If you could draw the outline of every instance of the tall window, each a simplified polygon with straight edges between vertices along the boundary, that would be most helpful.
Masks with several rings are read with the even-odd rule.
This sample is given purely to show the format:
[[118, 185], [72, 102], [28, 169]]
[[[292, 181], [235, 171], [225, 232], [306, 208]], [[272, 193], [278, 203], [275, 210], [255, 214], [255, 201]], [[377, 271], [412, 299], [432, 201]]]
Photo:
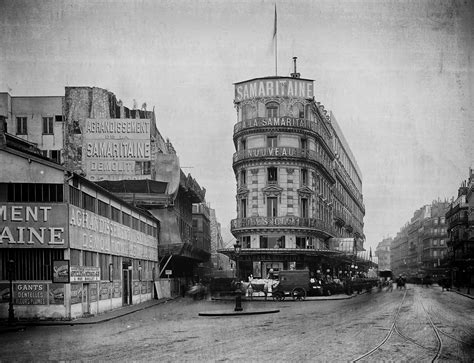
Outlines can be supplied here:
[[252, 118], [252, 109], [251, 105], [247, 104], [242, 106], [242, 120], [247, 120], [251, 118]]
[[260, 248], [268, 248], [268, 240], [267, 236], [260, 236]]
[[308, 170], [306, 169], [301, 169], [301, 184], [304, 185], [308, 185]]
[[276, 197], [268, 197], [267, 200], [267, 216], [270, 217], [276, 217], [278, 216], [278, 212], [277, 199]]
[[241, 170], [240, 177], [240, 183], [241, 185], [245, 185], [247, 183], [246, 180], [246, 170]]
[[43, 134], [53, 134], [54, 130], [53, 125], [53, 117], [43, 117]]
[[306, 247], [306, 237], [302, 237], [298, 236], [296, 238], [296, 248], [303, 249], [307, 248]]
[[96, 211], [95, 205], [96, 203], [96, 198], [86, 193], [82, 193], [82, 207], [85, 209], [95, 213]]
[[277, 147], [277, 136], [267, 136], [267, 147]]
[[246, 218], [247, 216], [247, 200], [245, 199], [241, 199], [240, 207], [240, 214], [241, 218]]
[[293, 113], [295, 116], [296, 117], [301, 118], [305, 118], [305, 109], [302, 103], [296, 103], [293, 107]]
[[267, 169], [268, 175], [268, 182], [271, 183], [277, 183], [277, 168], [275, 167], [270, 167]]
[[300, 207], [301, 213], [301, 217], [304, 218], [308, 218], [308, 199], [306, 198], [301, 198]]
[[251, 242], [250, 236], [243, 236], [242, 239], [242, 248], [251, 248], [251, 244], [250, 240]]
[[27, 133], [27, 117], [18, 117], [16, 118], [17, 122], [17, 134], [20, 135], [26, 135]]
[[240, 146], [240, 150], [246, 150], [246, 145], [247, 147], [246, 142], [246, 140], [245, 139], [241, 139]]
[[302, 138], [301, 141], [301, 148], [305, 150], [305, 148], [306, 150], [308, 146], [308, 142], [306, 138]]
[[278, 103], [274, 102], [271, 102], [266, 105], [266, 113], [267, 117], [278, 117], [279, 110], [279, 106]]

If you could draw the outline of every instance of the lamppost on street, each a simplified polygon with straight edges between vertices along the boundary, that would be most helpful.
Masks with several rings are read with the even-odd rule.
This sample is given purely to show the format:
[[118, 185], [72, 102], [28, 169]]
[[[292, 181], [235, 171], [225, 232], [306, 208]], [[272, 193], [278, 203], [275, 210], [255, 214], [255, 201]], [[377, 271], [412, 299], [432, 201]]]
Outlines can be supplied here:
[[239, 275], [239, 256], [241, 252], [241, 246], [239, 241], [238, 242], [238, 239], [234, 245], [235, 258], [236, 268], [236, 276], [237, 280], [236, 287], [236, 292], [235, 290], [236, 295], [235, 306], [234, 311], [242, 311], [241, 298], [241, 285]]
[[8, 322], [10, 326], [14, 323], [14, 319], [13, 296], [13, 287], [14, 267], [14, 261], [9, 259], [8, 264], [9, 285], [9, 301], [8, 318]]

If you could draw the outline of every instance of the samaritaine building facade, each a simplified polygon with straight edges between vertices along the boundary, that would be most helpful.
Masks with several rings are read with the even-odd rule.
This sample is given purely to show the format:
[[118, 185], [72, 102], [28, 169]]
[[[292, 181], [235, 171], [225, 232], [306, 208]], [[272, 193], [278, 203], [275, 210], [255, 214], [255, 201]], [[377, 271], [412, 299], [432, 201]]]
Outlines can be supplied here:
[[[364, 250], [363, 218], [365, 213], [362, 194], [362, 181], [361, 174], [354, 157], [332, 113], [327, 112], [321, 104], [315, 101], [313, 80], [300, 78], [296, 71], [289, 77], [264, 77], [236, 83], [234, 104], [237, 112], [237, 122], [234, 127], [233, 139], [236, 151], [233, 157], [233, 168], [237, 181], [236, 203], [237, 218], [231, 221], [231, 232], [243, 247], [238, 257], [240, 277], [244, 279], [251, 274], [255, 277], [265, 277], [271, 268], [275, 272], [285, 269], [308, 269], [316, 274], [322, 271], [335, 275], [346, 274], [358, 251]], [[233, 250], [222, 251], [234, 258]]]

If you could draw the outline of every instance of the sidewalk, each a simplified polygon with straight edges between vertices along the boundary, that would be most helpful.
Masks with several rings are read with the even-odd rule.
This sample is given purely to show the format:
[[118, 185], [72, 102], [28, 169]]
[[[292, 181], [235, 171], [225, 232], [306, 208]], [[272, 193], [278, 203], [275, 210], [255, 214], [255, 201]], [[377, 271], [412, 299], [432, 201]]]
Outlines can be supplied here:
[[[450, 289], [450, 291], [455, 292], [466, 297], [471, 298], [469, 299], [474, 299], [474, 287], [469, 290], [467, 287], [455, 288], [457, 287]], [[469, 291], [469, 294], [468, 292]]]
[[[351, 295], [341, 294], [337, 294], [329, 296], [306, 296], [303, 301], [308, 301], [331, 300], [339, 300], [350, 299], [359, 294], [356, 293]], [[242, 296], [242, 301], [261, 301], [265, 302], [265, 301], [269, 302], [274, 301], [272, 296], [268, 296], [266, 300], [264, 296], [254, 296], [251, 298], [247, 296]], [[219, 301], [228, 301], [235, 300], [235, 296], [229, 295], [228, 296], [212, 297], [212, 300]], [[286, 296], [284, 301], [293, 301], [292, 296]], [[364, 290], [361, 294], [366, 292]]]
[[70, 326], [79, 325], [96, 324], [108, 321], [139, 311], [161, 304], [165, 303], [176, 298], [165, 298], [161, 299], [154, 299], [138, 304], [124, 307], [88, 317], [82, 317], [77, 319], [71, 320], [22, 320], [14, 322], [13, 325], [8, 325], [8, 321], [0, 321], [0, 333], [19, 331], [24, 329], [29, 326], [49, 326], [66, 325]]

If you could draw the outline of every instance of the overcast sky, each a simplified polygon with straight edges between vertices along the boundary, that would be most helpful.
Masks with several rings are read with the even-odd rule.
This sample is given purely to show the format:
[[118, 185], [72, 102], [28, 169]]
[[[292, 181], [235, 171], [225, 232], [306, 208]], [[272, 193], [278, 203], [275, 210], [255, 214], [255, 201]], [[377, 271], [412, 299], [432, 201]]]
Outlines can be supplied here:
[[[472, 1], [282, 1], [278, 0], [278, 76], [288, 76], [292, 69], [292, 57], [297, 56], [301, 77], [315, 80], [315, 98], [334, 113], [362, 171], [363, 191], [366, 210], [365, 222], [366, 248], [373, 248], [386, 236], [393, 236], [411, 217], [416, 209], [437, 199], [452, 198], [474, 164], [474, 67], [474, 6]], [[232, 169], [233, 142], [232, 137], [236, 114], [233, 104], [233, 83], [275, 74], [274, 58], [271, 50], [275, 1], [93, 1], [36, 1], [0, 0], [0, 92], [8, 92], [13, 96], [64, 95], [64, 86], [96, 86], [110, 90], [130, 108], [135, 100], [140, 107], [145, 101], [150, 109], [155, 107], [158, 128], [163, 136], [171, 140], [177, 151], [182, 167], [207, 189], [206, 197], [225, 230], [236, 215], [236, 184]], [[225, 243], [231, 240], [230, 234], [224, 231]]]

